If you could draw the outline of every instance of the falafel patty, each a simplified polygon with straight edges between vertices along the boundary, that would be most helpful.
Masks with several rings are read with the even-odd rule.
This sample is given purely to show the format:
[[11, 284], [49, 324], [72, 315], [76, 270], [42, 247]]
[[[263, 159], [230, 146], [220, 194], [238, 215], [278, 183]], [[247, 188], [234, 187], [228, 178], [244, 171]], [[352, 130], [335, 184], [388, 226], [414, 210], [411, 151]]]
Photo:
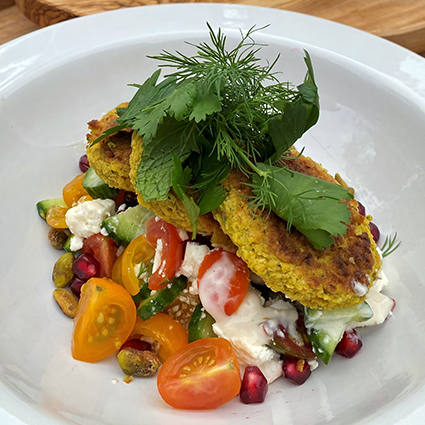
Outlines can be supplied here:
[[[316, 250], [305, 236], [294, 228], [289, 232], [285, 221], [269, 211], [262, 211], [249, 206], [249, 198], [253, 194], [245, 176], [239, 172], [234, 172], [222, 183], [227, 193], [225, 201], [213, 213], [224, 231], [238, 248], [237, 253], [248, 265], [251, 270], [262, 278], [267, 286], [276, 292], [282, 292], [291, 299], [311, 308], [337, 309], [358, 304], [363, 301], [368, 289], [376, 279], [381, 266], [381, 259], [369, 228], [369, 220], [358, 213], [356, 200], [352, 200], [348, 203], [351, 214], [351, 220], [346, 234], [335, 238], [335, 244], [322, 251]], [[318, 164], [310, 158], [301, 156], [297, 159], [285, 161], [290, 169], [336, 183], [335, 179], [331, 176]]]
[[131, 129], [121, 131], [106, 138], [91, 147], [90, 144], [110, 128], [116, 126], [117, 108], [124, 108], [128, 106], [128, 103], [123, 103], [107, 113], [99, 120], [94, 119], [88, 123], [90, 132], [87, 136], [88, 145], [87, 148], [87, 155], [90, 165], [104, 182], [110, 186], [116, 188], [134, 192], [134, 185], [129, 177], [130, 171], [131, 137], [132, 133]]

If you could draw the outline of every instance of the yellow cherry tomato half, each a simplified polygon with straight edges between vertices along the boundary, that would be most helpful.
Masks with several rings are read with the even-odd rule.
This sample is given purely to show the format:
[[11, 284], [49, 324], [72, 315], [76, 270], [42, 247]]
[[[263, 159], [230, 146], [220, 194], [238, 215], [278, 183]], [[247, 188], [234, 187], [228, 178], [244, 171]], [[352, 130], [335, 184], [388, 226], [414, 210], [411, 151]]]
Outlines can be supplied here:
[[74, 359], [93, 363], [105, 358], [117, 351], [128, 338], [134, 327], [136, 319], [136, 308], [132, 298], [122, 286], [107, 279], [97, 278], [92, 278], [82, 286], [81, 296], [74, 322], [74, 328], [72, 344], [72, 355]]
[[164, 313], [157, 313], [155, 316], [143, 322], [140, 318], [137, 318], [136, 323], [132, 332], [131, 336], [141, 335], [150, 337], [157, 341], [161, 346], [158, 352], [158, 356], [162, 362], [166, 361], [173, 353], [188, 344], [188, 333], [185, 327], [179, 322]]
[[132, 296], [136, 295], [140, 289], [140, 283], [135, 268], [139, 264], [143, 263], [145, 264], [152, 259], [155, 254], [155, 250], [148, 241], [145, 235], [142, 234], [133, 240], [126, 248], [122, 256], [121, 271], [122, 269], [122, 281], [123, 285]]
[[64, 229], [68, 228], [65, 218], [66, 213], [69, 209], [64, 207], [53, 205], [48, 208], [46, 216], [46, 221], [51, 227], [60, 229]]
[[[88, 193], [84, 188], [82, 184], [85, 174], [81, 174], [76, 176], [73, 180], [64, 186], [63, 191], [63, 198], [66, 204], [69, 208], [73, 207], [78, 202], [81, 197], [86, 196], [90, 197], [92, 199]], [[90, 198], [85, 198], [88, 199]]]
[[112, 280], [116, 283], [121, 284], [119, 285], [123, 286], [122, 277], [122, 263], [123, 255], [121, 254], [116, 260], [113, 266], [112, 271]]

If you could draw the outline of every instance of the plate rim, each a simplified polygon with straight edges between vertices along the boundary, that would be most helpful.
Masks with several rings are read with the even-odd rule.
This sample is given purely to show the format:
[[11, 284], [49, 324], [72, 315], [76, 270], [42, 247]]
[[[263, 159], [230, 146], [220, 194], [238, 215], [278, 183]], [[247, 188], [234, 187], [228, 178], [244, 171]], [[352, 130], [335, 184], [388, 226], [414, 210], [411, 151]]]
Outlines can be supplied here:
[[[45, 48], [40, 54], [29, 53], [27, 58], [33, 58], [30, 66], [24, 66], [17, 70], [6, 66], [15, 58], [21, 55], [20, 51], [30, 51], [35, 44], [58, 37], [65, 37], [69, 34], [87, 25], [101, 25], [117, 16], [122, 15], [124, 21], [126, 16], [142, 13], [146, 8], [168, 10], [178, 10], [191, 9], [204, 10], [213, 9], [217, 11], [234, 10], [240, 11], [249, 10], [258, 10], [258, 13], [271, 13], [295, 17], [295, 20], [308, 21], [313, 22], [319, 29], [326, 27], [333, 28], [350, 38], [355, 37], [363, 43], [367, 43], [370, 49], [366, 56], [361, 56], [361, 52], [355, 49], [349, 52], [345, 52], [341, 49], [330, 50], [334, 45], [330, 39], [321, 39], [315, 47], [329, 51], [370, 69], [374, 72], [379, 72], [383, 77], [388, 78], [396, 84], [401, 85], [401, 89], [414, 95], [417, 102], [425, 112], [425, 89], [419, 93], [415, 91], [416, 85], [409, 79], [397, 74], [397, 69], [389, 67], [383, 60], [378, 68], [373, 65], [377, 62], [371, 57], [375, 52], [383, 48], [385, 57], [390, 51], [394, 62], [404, 60], [420, 64], [425, 70], [425, 59], [413, 52], [382, 38], [342, 24], [316, 17], [295, 12], [255, 6], [227, 4], [223, 3], [181, 3], [179, 4], [169, 4], [142, 6], [105, 12], [77, 18], [50, 26], [25, 35], [0, 46], [0, 70], [4, 70], [5, 81], [0, 82], [0, 92], [11, 93], [24, 83], [26, 78], [31, 79], [39, 72], [43, 73], [47, 65], [51, 66], [52, 62], [47, 60], [46, 55], [50, 54], [54, 43], [45, 43]], [[418, 403], [424, 400], [424, 387], [412, 396], [419, 408], [412, 411], [406, 399], [396, 405], [408, 414], [425, 413], [425, 406]], [[11, 415], [0, 406], [0, 419], [6, 420], [15, 425], [24, 424], [19, 418], [13, 417], [16, 422], [11, 422]], [[74, 48], [57, 56], [62, 60], [73, 58], [72, 54], [76, 54], [78, 49], [74, 44]], [[378, 417], [370, 417], [370, 424], [382, 423], [382, 416]], [[105, 47], [100, 38], [96, 40], [95, 48]], [[127, 41], [136, 40], [140, 34], [134, 34], [132, 39], [128, 37]], [[414, 71], [412, 75], [419, 76], [418, 71]], [[87, 55], [94, 50], [87, 49]], [[390, 411], [386, 411], [386, 415], [390, 416]], [[53, 62], [57, 67], [60, 62]], [[396, 422], [401, 424], [405, 420]]]

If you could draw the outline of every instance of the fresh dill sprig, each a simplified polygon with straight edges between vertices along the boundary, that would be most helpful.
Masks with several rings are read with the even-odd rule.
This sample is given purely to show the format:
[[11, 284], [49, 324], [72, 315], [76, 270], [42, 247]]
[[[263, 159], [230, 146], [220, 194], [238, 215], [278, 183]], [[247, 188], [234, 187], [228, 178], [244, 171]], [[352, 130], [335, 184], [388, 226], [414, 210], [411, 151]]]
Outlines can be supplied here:
[[396, 243], [397, 236], [397, 232], [392, 236], [387, 236], [383, 245], [381, 248], [382, 256], [384, 258], [391, 254], [393, 252], [401, 245], [401, 241], [398, 241], [398, 243]]
[[139, 272], [137, 275], [137, 279], [141, 279], [142, 275], [146, 273], [148, 277], [152, 274], [153, 264], [153, 260], [152, 262], [153, 257], [151, 257], [146, 261], [146, 263], [144, 259], [142, 259]]
[[347, 204], [340, 201], [350, 199], [350, 194], [339, 186], [276, 166], [291, 147], [319, 118], [319, 97], [309, 53], [305, 51], [306, 74], [302, 84], [295, 86], [288, 82], [280, 82], [274, 69], [279, 57], [270, 63], [262, 64], [258, 54], [263, 46], [254, 41], [253, 35], [264, 28], [251, 27], [233, 49], [227, 50], [227, 39], [220, 28], [216, 34], [208, 23], [210, 43], [188, 44], [197, 50], [193, 56], [165, 51], [149, 58], [161, 61], [159, 67], [173, 70], [159, 83], [160, 69], [147, 79], [143, 85], [133, 84], [138, 90], [127, 108], [118, 110], [117, 126], [98, 138], [94, 143], [123, 128], [132, 127], [143, 140], [143, 151], [141, 155], [136, 182], [138, 190], [145, 201], [167, 199], [169, 191], [172, 187], [185, 206], [195, 234], [199, 215], [212, 211], [222, 203], [226, 195], [220, 183], [233, 171], [239, 170], [247, 177], [253, 193], [251, 204], [256, 208], [272, 211], [286, 221], [289, 229], [293, 226], [306, 235], [317, 249], [329, 247], [334, 241], [333, 237], [346, 233], [350, 215]]

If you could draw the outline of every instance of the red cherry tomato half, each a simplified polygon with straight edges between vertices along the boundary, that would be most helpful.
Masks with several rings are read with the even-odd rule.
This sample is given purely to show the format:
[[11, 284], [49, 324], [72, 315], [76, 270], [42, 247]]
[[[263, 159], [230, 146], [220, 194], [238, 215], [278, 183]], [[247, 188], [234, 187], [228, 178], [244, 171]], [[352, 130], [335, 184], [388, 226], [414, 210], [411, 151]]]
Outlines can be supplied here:
[[85, 240], [81, 252], [84, 253], [88, 253], [92, 255], [99, 263], [99, 269], [97, 277], [104, 278], [102, 277], [112, 278], [112, 270], [115, 262], [117, 258], [117, 245], [113, 240], [106, 236], [100, 234], [96, 234], [91, 236]]
[[222, 338], [204, 338], [196, 341], [183, 347], [171, 356], [163, 365], [158, 375], [157, 384], [159, 393], [166, 403], [177, 409], [202, 410], [214, 409], [231, 400], [239, 393], [241, 382], [238, 362], [230, 342]]
[[199, 296], [204, 307], [215, 318], [224, 314], [228, 316], [232, 315], [239, 307], [245, 298], [249, 284], [249, 269], [245, 262], [238, 257], [235, 253], [227, 251], [221, 248], [217, 248], [209, 252], [205, 257], [199, 268], [198, 277]]
[[161, 263], [157, 270], [153, 273], [149, 279], [149, 288], [152, 290], [157, 290], [162, 288], [172, 280], [182, 264], [183, 247], [181, 239], [176, 228], [163, 220], [155, 217], [149, 220], [146, 224], [146, 236], [149, 242], [152, 246], [157, 247], [157, 241], [161, 239], [162, 250]]

